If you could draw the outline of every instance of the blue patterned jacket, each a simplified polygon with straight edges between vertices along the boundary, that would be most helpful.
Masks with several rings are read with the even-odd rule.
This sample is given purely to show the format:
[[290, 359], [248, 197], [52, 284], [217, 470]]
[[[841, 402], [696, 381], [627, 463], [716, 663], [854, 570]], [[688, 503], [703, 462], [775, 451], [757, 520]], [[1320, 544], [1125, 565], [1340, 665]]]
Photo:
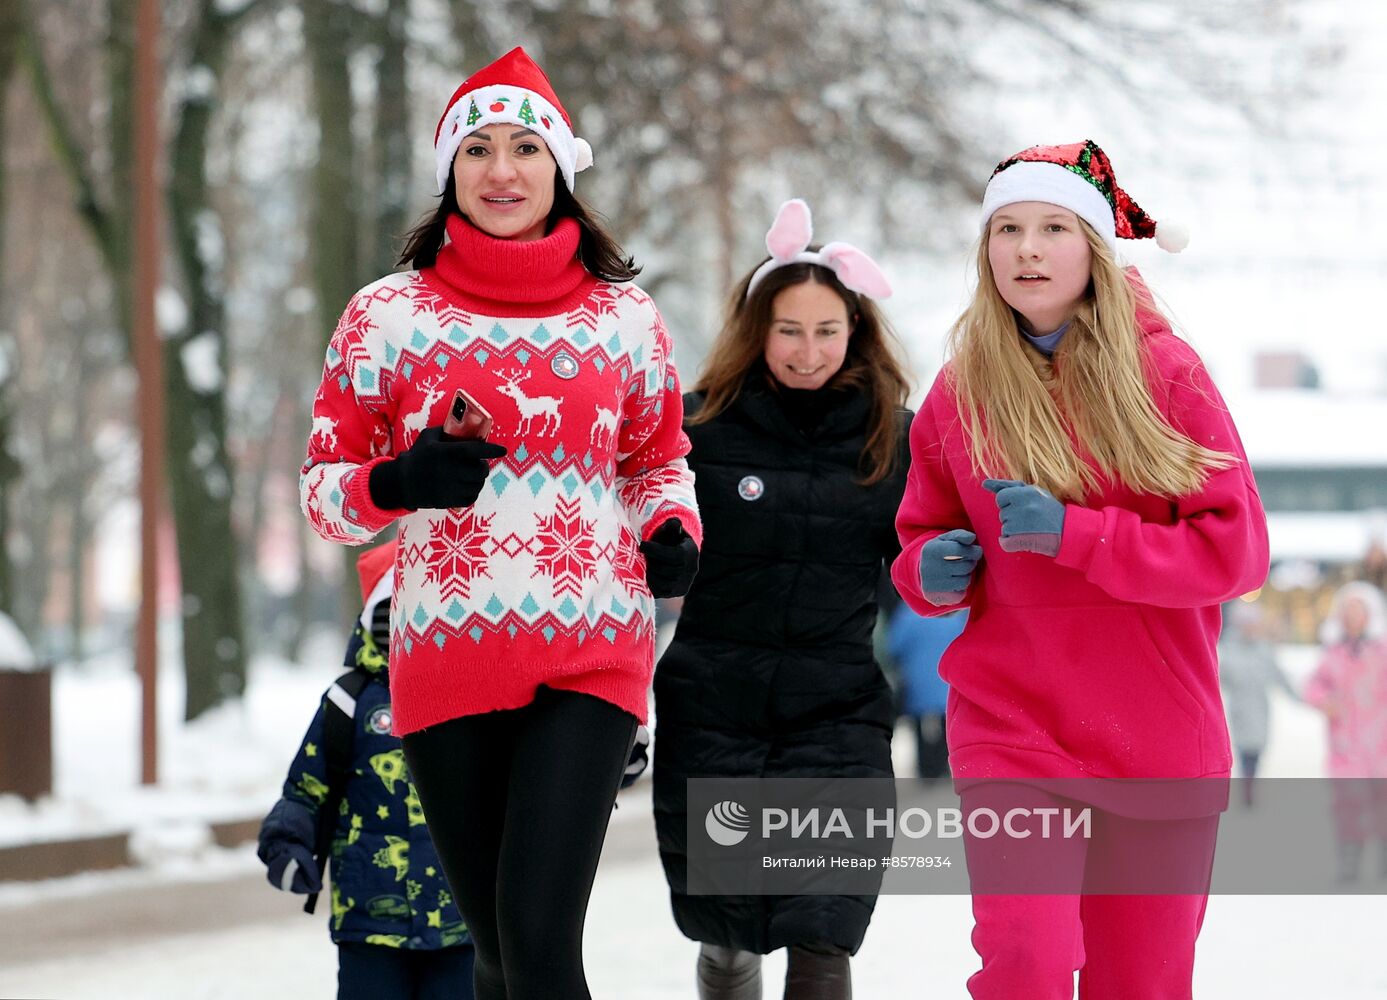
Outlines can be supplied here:
[[[469, 943], [466, 927], [452, 899], [404, 761], [400, 740], [391, 735], [391, 707], [385, 656], [366, 629], [359, 625], [348, 649], [347, 665], [363, 668], [373, 675], [356, 700], [350, 775], [332, 843], [330, 932], [334, 942], [362, 942], [410, 949], [431, 950]], [[267, 857], [277, 837], [295, 841], [312, 850], [319, 808], [327, 798], [327, 765], [323, 748], [326, 692], [284, 782], [283, 794], [261, 829], [261, 857]]]

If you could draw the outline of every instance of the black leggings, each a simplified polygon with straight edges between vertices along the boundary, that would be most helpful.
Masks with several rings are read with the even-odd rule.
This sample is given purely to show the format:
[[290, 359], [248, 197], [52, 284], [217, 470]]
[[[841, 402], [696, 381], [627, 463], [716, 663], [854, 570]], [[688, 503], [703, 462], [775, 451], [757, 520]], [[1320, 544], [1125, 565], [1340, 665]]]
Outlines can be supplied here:
[[591, 889], [618, 786], [637, 725], [636, 717], [594, 696], [540, 687], [534, 701], [523, 708], [462, 717], [403, 737], [405, 757], [427, 819], [428, 828], [456, 902], [470, 930], [475, 951], [474, 979], [476, 1000], [591, 1000], [582, 963], [583, 926]]

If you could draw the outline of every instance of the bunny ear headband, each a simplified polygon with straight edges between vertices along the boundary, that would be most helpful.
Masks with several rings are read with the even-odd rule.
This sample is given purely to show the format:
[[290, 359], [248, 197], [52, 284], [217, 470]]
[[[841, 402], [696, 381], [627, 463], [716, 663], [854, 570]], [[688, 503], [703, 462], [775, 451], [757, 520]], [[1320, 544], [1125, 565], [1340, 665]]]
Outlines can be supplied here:
[[875, 299], [886, 299], [892, 294], [891, 286], [881, 269], [866, 253], [847, 243], [831, 242], [816, 252], [808, 250], [812, 235], [812, 224], [809, 206], [801, 199], [791, 199], [781, 206], [766, 237], [766, 246], [772, 258], [760, 266], [749, 281], [747, 293], [748, 298], [763, 279], [775, 269], [797, 263], [812, 263], [831, 270], [845, 288]]

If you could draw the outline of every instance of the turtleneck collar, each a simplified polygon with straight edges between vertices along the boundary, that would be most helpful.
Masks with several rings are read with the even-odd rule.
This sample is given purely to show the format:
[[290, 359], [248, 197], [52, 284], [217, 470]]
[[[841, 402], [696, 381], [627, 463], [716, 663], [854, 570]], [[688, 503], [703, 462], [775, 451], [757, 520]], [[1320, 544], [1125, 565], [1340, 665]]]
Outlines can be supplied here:
[[778, 399], [784, 411], [798, 429], [807, 434], [816, 428], [825, 412], [838, 400], [832, 395], [833, 391], [826, 386], [813, 389], [800, 389], [788, 387], [782, 383], [769, 381], [773, 378], [768, 373], [767, 380], [773, 393]]
[[1039, 335], [1033, 335], [1022, 329], [1022, 335], [1038, 350], [1048, 358], [1052, 357], [1060, 342], [1071, 325], [1068, 321], [1057, 329], [1047, 334]]
[[581, 232], [578, 223], [571, 218], [561, 219], [550, 234], [537, 240], [521, 241], [496, 238], [478, 229], [459, 214], [450, 216], [445, 224], [449, 240], [439, 251], [435, 266], [421, 272], [426, 281], [457, 306], [473, 312], [504, 317], [556, 313], [573, 308], [587, 296], [598, 280], [587, 272], [577, 256]]
[[757, 366], [748, 376], [738, 399], [740, 408], [761, 425], [776, 428], [793, 442], [813, 438], [836, 439], [856, 433], [867, 423], [870, 407], [870, 394], [860, 388], [829, 384], [814, 390], [791, 389], [778, 382], [765, 368]]

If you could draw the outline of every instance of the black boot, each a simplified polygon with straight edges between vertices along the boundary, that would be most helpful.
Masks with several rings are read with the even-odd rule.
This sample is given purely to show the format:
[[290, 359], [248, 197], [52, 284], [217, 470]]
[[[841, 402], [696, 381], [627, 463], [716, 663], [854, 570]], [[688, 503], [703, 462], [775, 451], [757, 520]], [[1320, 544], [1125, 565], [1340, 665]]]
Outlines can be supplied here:
[[851, 1000], [852, 993], [849, 955], [843, 950], [830, 945], [789, 947], [784, 1000]]
[[699, 1000], [761, 1000], [761, 956], [750, 952], [704, 943], [701, 947], [697, 964], [697, 980]]

